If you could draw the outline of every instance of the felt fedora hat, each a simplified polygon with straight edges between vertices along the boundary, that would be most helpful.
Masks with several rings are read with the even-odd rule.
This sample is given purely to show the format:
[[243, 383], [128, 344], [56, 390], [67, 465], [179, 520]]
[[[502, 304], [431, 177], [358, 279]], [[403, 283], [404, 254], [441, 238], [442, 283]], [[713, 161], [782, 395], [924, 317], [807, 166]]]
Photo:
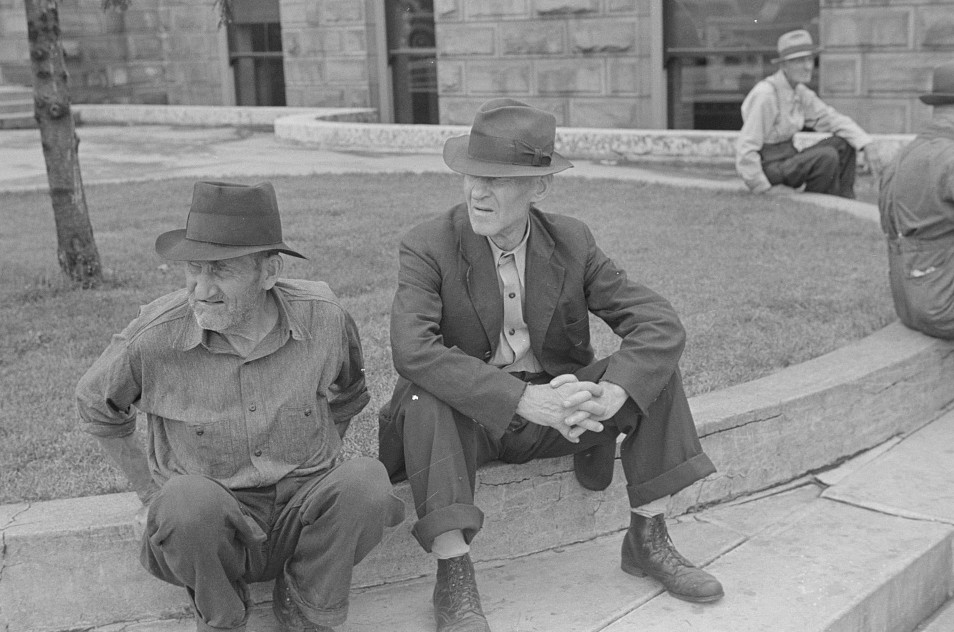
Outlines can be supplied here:
[[185, 228], [164, 233], [157, 238], [155, 246], [157, 253], [165, 259], [176, 261], [204, 261], [228, 259], [268, 250], [276, 250], [295, 257], [306, 258], [288, 246], [283, 240], [281, 223], [275, 190], [270, 183], [247, 185], [216, 182], [197, 182], [194, 186], [192, 201]]
[[450, 138], [444, 143], [443, 158], [448, 167], [457, 172], [467, 175], [486, 177], [502, 177], [531, 176], [553, 174], [573, 166], [569, 161], [554, 150], [556, 120], [553, 114], [512, 99], [500, 98], [490, 100], [481, 105], [476, 114], [470, 134]]
[[934, 68], [932, 82], [932, 92], [919, 96], [920, 100], [926, 104], [934, 106], [954, 104], [954, 62], [950, 62]]
[[807, 30], [799, 29], [785, 33], [779, 37], [777, 44], [778, 57], [770, 61], [773, 63], [777, 63], [807, 56], [811, 56], [816, 54], [823, 49], [814, 45], [811, 34]]

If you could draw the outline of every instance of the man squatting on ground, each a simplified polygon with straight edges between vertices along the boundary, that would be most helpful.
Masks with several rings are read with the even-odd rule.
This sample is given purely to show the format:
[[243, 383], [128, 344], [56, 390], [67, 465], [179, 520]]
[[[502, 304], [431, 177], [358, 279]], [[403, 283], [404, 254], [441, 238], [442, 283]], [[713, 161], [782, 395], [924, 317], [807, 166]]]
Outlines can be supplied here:
[[954, 61], [935, 68], [932, 80], [932, 92], [919, 97], [923, 102], [933, 107], [932, 119], [883, 172], [880, 184], [879, 205], [882, 227], [887, 237], [890, 285], [896, 311], [902, 323], [932, 336], [954, 339]]
[[[152, 575], [186, 589], [193, 603], [197, 631], [245, 630], [251, 604], [247, 583], [275, 579], [272, 607], [283, 631], [328, 630], [346, 619], [352, 569], [381, 539], [384, 528], [403, 520], [403, 503], [393, 496], [384, 466], [372, 458], [340, 459], [341, 438], [351, 419], [368, 403], [360, 342], [355, 324], [325, 283], [280, 279], [284, 254], [304, 258], [284, 243], [276, 195], [271, 184], [245, 185], [199, 182], [195, 186], [186, 228], [159, 235], [155, 251], [166, 260], [185, 262], [185, 288], [152, 301], [113, 341], [78, 383], [77, 402], [84, 429], [95, 436], [129, 479], [145, 506], [138, 517], [145, 522], [140, 561]], [[134, 436], [137, 409], [147, 415], [149, 436], [148, 461]]]
[[[877, 173], [882, 164], [881, 147], [850, 118], [824, 103], [806, 84], [811, 81], [818, 49], [813, 44], [811, 36], [806, 30], [796, 30], [783, 34], [778, 41], [778, 57], [771, 62], [780, 64], [780, 69], [755, 85], [743, 101], [741, 108], [743, 125], [736, 144], [736, 170], [748, 188], [755, 193], [764, 193], [779, 185], [795, 188], [805, 185], [805, 191], [855, 198], [856, 151], [865, 150], [867, 161]], [[834, 135], [798, 152], [793, 143], [794, 135], [806, 128]]]
[[[494, 459], [512, 463], [573, 454], [577, 478], [587, 489], [604, 490], [612, 479], [617, 435], [625, 434], [621, 449], [632, 520], [622, 546], [622, 570], [635, 576], [652, 575], [676, 597], [697, 602], [715, 601], [724, 594], [718, 581], [680, 556], [669, 539], [663, 513], [668, 496], [715, 471], [699, 442], [677, 366], [685, 341], [685, 332], [671, 305], [659, 295], [633, 281], [598, 248], [588, 227], [577, 219], [541, 212], [536, 206], [551, 193], [553, 174], [573, 166], [554, 150], [555, 116], [511, 99], [493, 99], [479, 107], [470, 134], [447, 140], [443, 157], [450, 169], [463, 174], [464, 203], [408, 231], [400, 247], [399, 281], [391, 313], [391, 340], [394, 364], [400, 376], [389, 405], [381, 410], [379, 454], [393, 480], [408, 477], [419, 519], [411, 531], [423, 548], [438, 558], [433, 598], [438, 631], [489, 631], [481, 606], [468, 546], [482, 526], [483, 514], [474, 504], [475, 471], [481, 465]], [[620, 350], [597, 362], [590, 344], [589, 311], [604, 320], [621, 339]]]

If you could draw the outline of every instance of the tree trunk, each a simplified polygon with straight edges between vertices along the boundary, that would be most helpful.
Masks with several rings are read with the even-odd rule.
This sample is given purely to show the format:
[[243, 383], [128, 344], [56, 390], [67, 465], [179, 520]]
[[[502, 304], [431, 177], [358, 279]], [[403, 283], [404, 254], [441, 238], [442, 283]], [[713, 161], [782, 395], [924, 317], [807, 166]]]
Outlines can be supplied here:
[[68, 277], [86, 287], [96, 286], [102, 279], [100, 259], [95, 243], [83, 187], [78, 156], [79, 139], [76, 134], [71, 109], [68, 79], [60, 37], [57, 0], [25, 0], [30, 51], [34, 80], [35, 117], [39, 126], [57, 234], [59, 266]]

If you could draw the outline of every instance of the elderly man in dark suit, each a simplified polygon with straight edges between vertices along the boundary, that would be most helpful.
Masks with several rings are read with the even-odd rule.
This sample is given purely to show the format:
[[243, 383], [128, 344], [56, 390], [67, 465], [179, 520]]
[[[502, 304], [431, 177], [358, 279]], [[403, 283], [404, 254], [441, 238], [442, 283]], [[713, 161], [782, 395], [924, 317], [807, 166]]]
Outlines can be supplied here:
[[[393, 480], [409, 478], [419, 518], [412, 531], [423, 548], [439, 558], [434, 603], [438, 631], [487, 630], [469, 555], [469, 543], [482, 526], [483, 514], [474, 504], [475, 471], [482, 464], [495, 459], [513, 463], [573, 454], [577, 476], [583, 486], [600, 491], [611, 483], [617, 436], [624, 433], [621, 451], [633, 519], [622, 546], [622, 569], [631, 575], [652, 575], [676, 597], [697, 602], [715, 601], [724, 594], [720, 582], [682, 557], [671, 544], [662, 512], [668, 496], [715, 471], [701, 449], [677, 368], [686, 334], [670, 304], [661, 296], [633, 281], [600, 250], [587, 226], [577, 219], [542, 212], [536, 207], [552, 192], [553, 174], [573, 166], [554, 150], [555, 116], [511, 99], [494, 99], [480, 106], [470, 134], [446, 141], [443, 159], [451, 169], [463, 174], [464, 203], [410, 230], [401, 243], [399, 281], [390, 319], [393, 360], [400, 376], [390, 403], [381, 413], [380, 456]], [[589, 312], [604, 320], [622, 340], [618, 351], [596, 362], [590, 342]]]

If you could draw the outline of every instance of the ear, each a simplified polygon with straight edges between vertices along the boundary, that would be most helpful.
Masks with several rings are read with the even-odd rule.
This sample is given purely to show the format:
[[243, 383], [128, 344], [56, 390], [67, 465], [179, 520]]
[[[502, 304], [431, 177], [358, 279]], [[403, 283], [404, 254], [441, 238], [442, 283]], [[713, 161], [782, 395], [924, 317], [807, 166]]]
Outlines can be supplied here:
[[280, 277], [283, 269], [284, 260], [280, 253], [273, 253], [266, 258], [262, 265], [262, 285], [264, 290], [270, 290], [275, 284]]
[[553, 178], [553, 174], [548, 174], [546, 175], [537, 177], [532, 202], [535, 204], [541, 202], [547, 198], [552, 188]]

